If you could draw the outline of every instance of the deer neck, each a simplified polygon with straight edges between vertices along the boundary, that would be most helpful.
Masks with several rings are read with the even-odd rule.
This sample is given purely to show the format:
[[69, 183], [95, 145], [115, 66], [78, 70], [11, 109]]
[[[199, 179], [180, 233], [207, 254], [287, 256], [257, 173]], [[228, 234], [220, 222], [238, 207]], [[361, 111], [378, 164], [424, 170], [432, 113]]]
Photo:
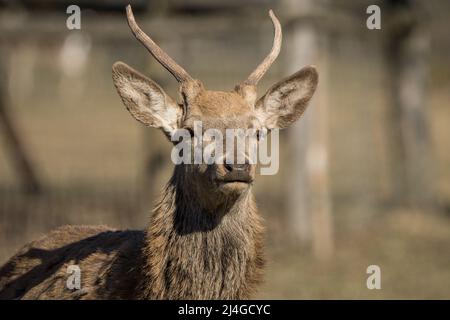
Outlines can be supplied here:
[[171, 179], [164, 190], [160, 199], [153, 212], [147, 233], [147, 239], [144, 254], [147, 262], [144, 270], [145, 280], [143, 291], [143, 298], [172, 299], [236, 299], [248, 297], [253, 287], [259, 280], [263, 264], [262, 247], [262, 226], [250, 188], [242, 193], [225, 196], [218, 194], [206, 195], [182, 166], [177, 166]]

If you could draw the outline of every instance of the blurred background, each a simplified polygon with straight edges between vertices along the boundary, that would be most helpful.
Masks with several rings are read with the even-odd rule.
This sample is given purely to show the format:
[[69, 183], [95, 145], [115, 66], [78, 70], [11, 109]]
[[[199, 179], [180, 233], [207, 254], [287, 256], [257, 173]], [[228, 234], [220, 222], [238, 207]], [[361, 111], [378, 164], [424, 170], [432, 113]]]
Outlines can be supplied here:
[[[313, 101], [302, 120], [280, 134], [280, 171], [276, 176], [258, 176], [255, 188], [256, 197], [267, 226], [267, 266], [265, 282], [256, 298], [290, 299], [331, 298], [450, 298], [450, 25], [450, 5], [448, 1], [284, 0], [143, 0], [139, 1], [111, 0], [68, 1], [62, 0], [0, 0], [0, 265], [25, 243], [62, 224], [105, 224], [118, 228], [145, 228], [155, 199], [171, 174], [170, 145], [159, 130], [145, 128], [133, 119], [124, 108], [112, 84], [111, 67], [115, 61], [122, 60], [154, 79], [173, 97], [177, 97], [177, 83], [133, 37], [127, 25], [124, 7], [130, 1], [140, 26], [193, 76], [202, 80], [209, 89], [230, 90], [248, 75], [271, 49], [274, 29], [266, 12], [272, 7], [283, 25], [283, 46], [280, 56], [258, 86], [260, 96], [272, 84], [309, 64], [317, 65], [320, 76], [320, 84]], [[366, 25], [368, 5], [377, 4], [381, 10], [381, 30], [369, 30]], [[71, 3], [81, 7], [81, 30], [68, 30], [66, 23], [71, 14], [65, 10]], [[367, 290], [368, 265], [378, 265], [381, 269], [381, 290]]]

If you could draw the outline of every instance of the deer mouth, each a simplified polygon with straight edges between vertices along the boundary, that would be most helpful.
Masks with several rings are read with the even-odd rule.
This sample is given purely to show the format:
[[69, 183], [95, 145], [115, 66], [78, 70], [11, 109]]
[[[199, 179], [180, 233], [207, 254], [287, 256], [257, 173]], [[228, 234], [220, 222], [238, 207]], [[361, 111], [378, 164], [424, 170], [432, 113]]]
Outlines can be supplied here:
[[253, 178], [247, 173], [238, 173], [240, 174], [234, 173], [230, 173], [216, 180], [221, 184], [241, 183], [250, 184], [253, 182]]

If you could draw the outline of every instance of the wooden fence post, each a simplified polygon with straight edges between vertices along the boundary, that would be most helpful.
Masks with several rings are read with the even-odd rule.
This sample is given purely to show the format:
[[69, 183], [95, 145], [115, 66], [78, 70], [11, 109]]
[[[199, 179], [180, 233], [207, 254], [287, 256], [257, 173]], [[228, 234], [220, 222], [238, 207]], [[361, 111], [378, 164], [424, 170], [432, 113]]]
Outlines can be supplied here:
[[387, 54], [391, 75], [391, 105], [387, 121], [390, 133], [389, 140], [391, 158], [394, 198], [398, 202], [420, 207], [434, 205], [435, 200], [435, 192], [433, 168], [433, 159], [426, 113], [426, 85], [428, 78], [428, 69], [429, 37], [422, 13], [416, 2], [390, 1], [393, 5], [390, 18]]
[[301, 120], [289, 129], [289, 145], [290, 163], [288, 187], [288, 221], [291, 233], [295, 242], [300, 244], [305, 243], [311, 245], [315, 256], [320, 259], [328, 259], [333, 253], [333, 226], [331, 214], [331, 200], [329, 192], [328, 151], [327, 72], [328, 74], [326, 51], [326, 35], [318, 27], [314, 19], [314, 13], [317, 8], [313, 2], [308, 0], [300, 1], [285, 1], [286, 9], [290, 12], [299, 12], [300, 17], [293, 16], [288, 23], [286, 31], [285, 43], [286, 47], [285, 71], [286, 75], [294, 73], [306, 65], [316, 64], [319, 74], [319, 85], [312, 102]]

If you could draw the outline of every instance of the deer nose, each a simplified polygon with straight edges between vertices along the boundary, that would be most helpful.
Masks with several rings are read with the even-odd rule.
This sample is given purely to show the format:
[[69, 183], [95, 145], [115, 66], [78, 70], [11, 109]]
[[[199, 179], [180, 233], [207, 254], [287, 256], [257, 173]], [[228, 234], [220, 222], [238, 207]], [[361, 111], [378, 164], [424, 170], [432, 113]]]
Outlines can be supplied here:
[[250, 165], [249, 163], [239, 164], [232, 164], [224, 163], [224, 165], [225, 169], [229, 172], [249, 172], [250, 170]]

